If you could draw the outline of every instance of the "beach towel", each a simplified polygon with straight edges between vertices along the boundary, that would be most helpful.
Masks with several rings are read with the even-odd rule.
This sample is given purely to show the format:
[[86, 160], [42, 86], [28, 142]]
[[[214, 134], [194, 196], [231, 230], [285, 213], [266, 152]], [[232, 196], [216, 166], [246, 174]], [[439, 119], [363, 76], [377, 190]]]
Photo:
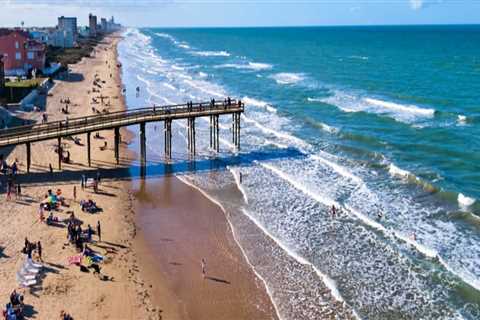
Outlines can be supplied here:
[[79, 255], [71, 256], [67, 258], [68, 265], [70, 265], [77, 264], [77, 265], [81, 263], [82, 259], [82, 255], [81, 254]]

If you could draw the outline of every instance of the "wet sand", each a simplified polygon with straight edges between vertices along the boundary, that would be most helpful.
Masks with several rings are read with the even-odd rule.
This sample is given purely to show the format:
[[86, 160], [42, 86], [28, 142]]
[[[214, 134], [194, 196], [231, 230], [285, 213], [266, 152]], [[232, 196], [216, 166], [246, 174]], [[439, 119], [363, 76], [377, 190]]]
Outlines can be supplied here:
[[[262, 282], [256, 276], [246, 261], [233, 237], [224, 213], [220, 208], [195, 189], [186, 185], [173, 176], [136, 183], [134, 208], [138, 213], [136, 218], [138, 235], [136, 247], [141, 263], [141, 270], [148, 282], [163, 284], [159, 286], [153, 285], [153, 300], [160, 305], [163, 297], [178, 301], [177, 307], [165, 311], [165, 317], [169, 319], [277, 319], [275, 311]], [[206, 260], [206, 275], [203, 279], [201, 260]]]

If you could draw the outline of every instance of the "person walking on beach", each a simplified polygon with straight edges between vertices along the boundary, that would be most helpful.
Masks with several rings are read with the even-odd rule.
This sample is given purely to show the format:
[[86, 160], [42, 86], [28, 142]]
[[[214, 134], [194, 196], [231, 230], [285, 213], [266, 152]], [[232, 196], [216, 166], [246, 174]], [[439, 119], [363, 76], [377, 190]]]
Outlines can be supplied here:
[[53, 168], [50, 162], [49, 165], [49, 169], [50, 173], [53, 173]]
[[99, 242], [103, 241], [101, 239], [101, 228], [100, 221], [97, 221], [97, 235], [99, 239]]
[[202, 275], [203, 279], [205, 279], [206, 275], [206, 261], [203, 257], [201, 261]]
[[39, 259], [39, 261], [43, 262], [42, 253], [42, 246], [40, 241], [38, 241], [37, 244], [37, 251]]
[[81, 181], [81, 187], [83, 191], [85, 186], [86, 180], [86, 178], [84, 174], [82, 174]]
[[77, 191], [76, 186], [73, 186], [73, 198], [76, 203], [76, 199]]
[[331, 212], [332, 218], [335, 218], [336, 214], [336, 209], [334, 205], [332, 205]]

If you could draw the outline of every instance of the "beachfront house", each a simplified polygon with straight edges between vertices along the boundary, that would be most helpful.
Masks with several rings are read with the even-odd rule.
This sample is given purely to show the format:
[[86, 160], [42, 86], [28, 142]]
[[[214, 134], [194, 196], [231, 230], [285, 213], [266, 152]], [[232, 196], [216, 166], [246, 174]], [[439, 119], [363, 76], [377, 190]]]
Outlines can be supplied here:
[[29, 29], [30, 37], [39, 42], [46, 44], [48, 44], [49, 38], [49, 33], [48, 29], [44, 28], [32, 28], [34, 29]]
[[0, 52], [3, 56], [4, 68], [5, 75], [10, 76], [23, 76], [33, 69], [44, 69], [46, 58], [46, 45], [31, 38], [29, 33], [20, 29], [4, 29], [0, 29]]
[[54, 28], [38, 28], [30, 30], [30, 36], [34, 39], [49, 46], [59, 47], [64, 48], [73, 48], [76, 44], [76, 33], [74, 33], [69, 29], [61, 29], [58, 27]]

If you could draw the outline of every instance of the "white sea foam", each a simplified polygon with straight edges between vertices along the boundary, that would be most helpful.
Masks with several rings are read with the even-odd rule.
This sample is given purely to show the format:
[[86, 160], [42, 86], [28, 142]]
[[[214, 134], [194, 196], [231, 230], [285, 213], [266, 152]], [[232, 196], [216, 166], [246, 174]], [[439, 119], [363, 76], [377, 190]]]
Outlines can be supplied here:
[[272, 64], [262, 63], [253, 62], [249, 62], [245, 64], [235, 64], [231, 63], [223, 64], [215, 66], [215, 68], [227, 68], [242, 69], [259, 71], [262, 70], [269, 70], [273, 68]]
[[265, 163], [255, 162], [263, 167], [274, 173], [281, 178], [286, 181], [299, 190], [310, 197], [318, 202], [323, 204], [328, 207], [335, 205], [336, 207], [340, 207], [340, 204], [332, 199], [316, 193], [311, 190], [306, 186], [299, 181], [291, 177], [276, 167], [272, 165]]
[[234, 168], [230, 166], [227, 166], [228, 169], [231, 173], [239, 190], [242, 194], [244, 200], [247, 205], [248, 203], [248, 198], [245, 190], [240, 180], [241, 180], [240, 177], [241, 172], [240, 171], [238, 168]]
[[172, 36], [170, 34], [164, 33], [154, 33], [158, 36], [169, 40], [175, 45], [178, 47], [185, 49], [189, 49], [191, 48], [188, 44], [187, 42], [183, 41], [181, 42], [177, 40]]
[[226, 51], [194, 51], [190, 52], [194, 55], [201, 56], [206, 56], [225, 57], [229, 57], [230, 55], [231, 54]]
[[249, 97], [248, 96], [244, 96], [242, 99], [243, 102], [248, 106], [253, 106], [263, 108], [269, 111], [269, 112], [276, 113], [277, 111], [276, 109], [267, 102]]
[[200, 72], [198, 73], [199, 77], [203, 78], [207, 78], [208, 76], [209, 75], [203, 72]]
[[389, 166], [389, 172], [391, 176], [396, 176], [402, 178], [407, 178], [413, 176], [413, 174], [406, 170], [401, 169], [393, 164], [392, 162]]
[[212, 85], [210, 83], [203, 81], [194, 81], [189, 79], [185, 79], [184, 82], [185, 83], [194, 88], [201, 91], [213, 96], [220, 97], [224, 97], [225, 95], [212, 89]]
[[308, 97], [307, 100], [309, 102], [324, 102], [325, 99], [323, 98], [314, 98]]
[[457, 118], [458, 123], [462, 125], [466, 124], [467, 122], [467, 117], [464, 115], [458, 115]]
[[434, 109], [426, 109], [413, 105], [404, 105], [396, 103], [384, 101], [378, 99], [368, 98], [363, 99], [368, 103], [379, 106], [383, 108], [394, 110], [402, 112], [416, 114], [424, 116], [430, 117], [434, 115], [435, 111]]
[[287, 149], [288, 147], [287, 145], [283, 144], [267, 139], [264, 140], [264, 145], [269, 146], [267, 145], [272, 145], [277, 147], [281, 149]]
[[410, 104], [403, 104], [367, 97], [363, 97], [362, 94], [352, 93], [348, 93], [336, 90], [332, 96], [321, 99], [314, 98], [310, 98], [309, 102], [322, 102], [333, 105], [345, 112], [362, 112], [371, 113], [388, 116], [398, 121], [408, 123], [413, 123], [419, 120], [431, 118], [435, 115], [435, 110], [431, 108], [423, 108]]
[[275, 80], [278, 84], [288, 85], [295, 84], [305, 79], [305, 75], [302, 73], [278, 73], [271, 76], [271, 78]]
[[177, 88], [172, 85], [168, 83], [163, 83], [164, 86], [174, 91], [178, 90], [177, 89]]
[[332, 134], [335, 134], [339, 132], [339, 129], [336, 128], [332, 126], [330, 126], [324, 123], [320, 123], [320, 126], [322, 130]]
[[250, 123], [254, 125], [265, 133], [270, 134], [282, 139], [289, 141], [293, 143], [302, 150], [310, 148], [310, 145], [303, 140], [292, 135], [282, 132], [277, 131], [270, 128], [266, 127], [255, 120], [249, 118], [243, 114], [242, 115], [242, 116], [245, 122]]
[[364, 60], [368, 60], [370, 58], [366, 56], [358, 56], [355, 55], [348, 57], [352, 59]]
[[364, 182], [361, 178], [357, 176], [352, 173], [345, 167], [328, 160], [326, 158], [319, 155], [313, 155], [309, 158], [316, 160], [325, 164], [341, 175], [349, 179], [359, 185], [362, 185]]
[[[389, 235], [394, 236], [406, 242], [416, 248], [421, 253], [430, 258], [434, 258], [439, 257], [436, 251], [423, 245], [412, 239], [394, 230], [388, 230], [381, 224], [356, 210], [352, 207], [348, 205], [345, 205], [345, 209], [356, 217], [365, 224], [383, 233], [388, 236]], [[340, 204], [334, 200], [313, 191], [304, 184], [285, 173], [279, 169], [269, 164], [263, 163], [258, 164], [274, 173], [297, 189], [316, 201], [328, 207], [334, 205], [338, 208], [343, 208]]]
[[476, 199], [472, 198], [466, 196], [461, 193], [459, 193], [458, 198], [458, 203], [461, 208], [466, 208], [472, 206], [476, 201]]
[[178, 47], [185, 49], [189, 49], [191, 48], [188, 44], [184, 43], [180, 43], [179, 42]]
[[306, 259], [299, 255], [293, 250], [284, 245], [281, 241], [270, 233], [249, 211], [243, 208], [242, 210], [244, 214], [272, 240], [285, 252], [299, 263], [303, 265], [311, 267], [315, 272], [322, 280], [327, 287], [329, 288], [332, 295], [337, 301], [343, 302], [344, 300], [339, 292], [337, 287], [335, 281], [322, 272]]
[[165, 33], [155, 33], [155, 35], [156, 35], [163, 38], [168, 39], [172, 41], [176, 41], [174, 37], [169, 34]]

